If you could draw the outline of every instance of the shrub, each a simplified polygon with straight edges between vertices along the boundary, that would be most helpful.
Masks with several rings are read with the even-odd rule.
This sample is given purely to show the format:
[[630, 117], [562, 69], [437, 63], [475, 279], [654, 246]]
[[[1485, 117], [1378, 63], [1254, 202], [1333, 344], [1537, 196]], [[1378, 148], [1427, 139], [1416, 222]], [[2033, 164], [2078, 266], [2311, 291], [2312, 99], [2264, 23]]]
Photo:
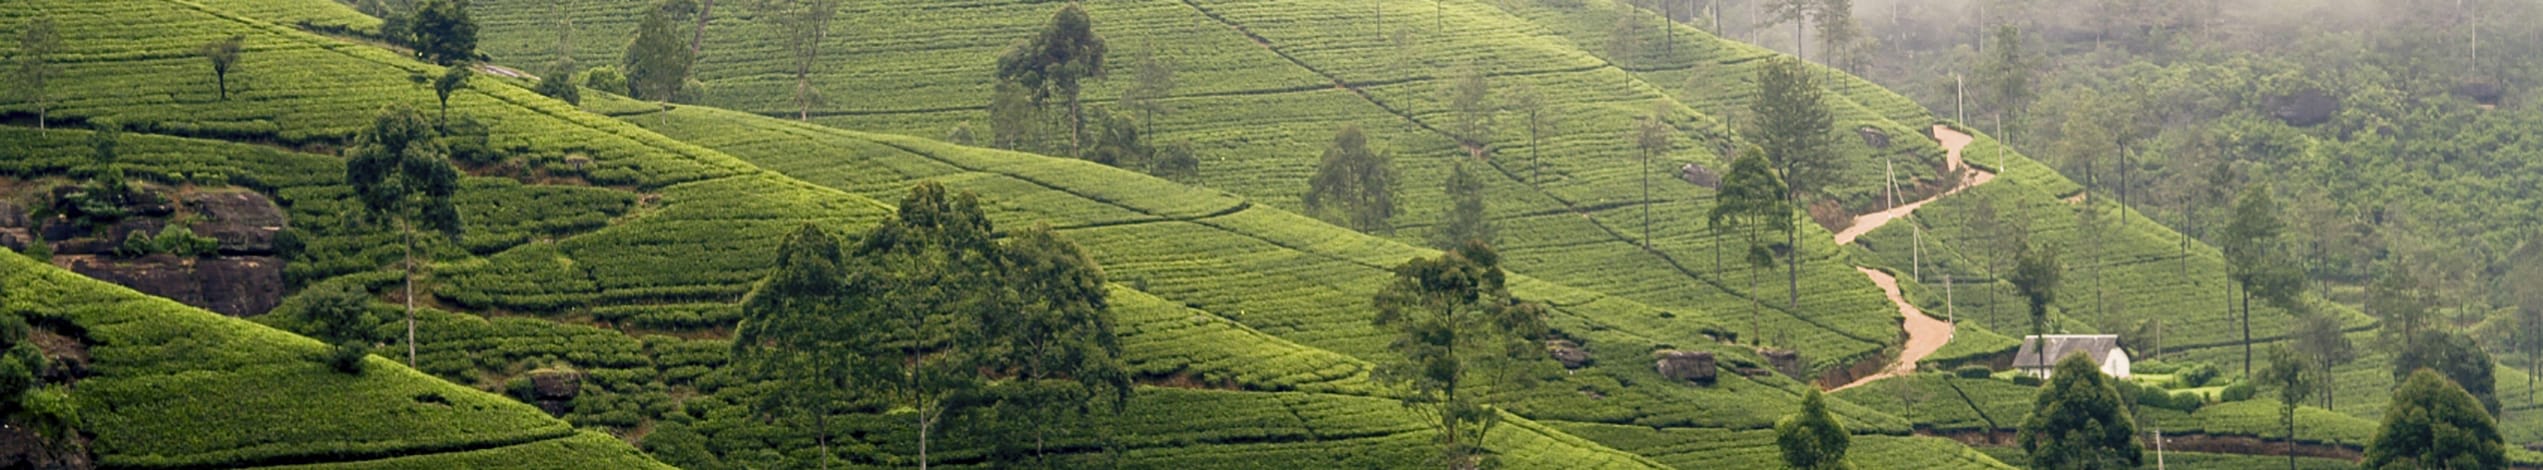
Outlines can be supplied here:
[[599, 66], [583, 72], [582, 84], [586, 87], [616, 93], [624, 93], [629, 90], [627, 77], [613, 66]]
[[129, 233], [117, 250], [117, 254], [128, 257], [138, 257], [160, 252], [161, 248], [149, 234], [136, 230]]
[[2182, 387], [2198, 387], [2205, 386], [2219, 376], [2220, 372], [2212, 364], [2202, 363], [2195, 363], [2176, 368], [2175, 377]]
[[552, 74], [542, 78], [534, 87], [533, 91], [541, 95], [557, 99], [575, 105], [580, 105], [580, 88], [573, 83], [574, 79], [568, 74], [564, 75]]
[[[194, 257], [212, 254], [218, 250], [218, 239], [196, 235], [181, 222], [164, 226], [153, 242], [157, 250], [185, 257]], [[128, 237], [126, 244], [131, 246], [133, 238]], [[136, 231], [133, 236], [140, 236]]]
[[1993, 371], [1985, 366], [1973, 365], [1966, 365], [1958, 368], [1954, 370], [1954, 374], [1960, 378], [1977, 379], [1983, 379], [1988, 378], [1992, 375]]
[[2254, 386], [2248, 382], [2239, 380], [2224, 388], [2219, 395], [2219, 402], [2236, 402], [2248, 400], [2254, 397], [2257, 393]]
[[364, 359], [369, 355], [369, 344], [359, 341], [347, 341], [330, 350], [328, 357], [328, 364], [339, 372], [358, 375], [364, 371], [365, 365]]
[[2027, 386], [2039, 386], [2044, 383], [2039, 377], [2027, 374], [2013, 376], [2012, 381], [2015, 385]]

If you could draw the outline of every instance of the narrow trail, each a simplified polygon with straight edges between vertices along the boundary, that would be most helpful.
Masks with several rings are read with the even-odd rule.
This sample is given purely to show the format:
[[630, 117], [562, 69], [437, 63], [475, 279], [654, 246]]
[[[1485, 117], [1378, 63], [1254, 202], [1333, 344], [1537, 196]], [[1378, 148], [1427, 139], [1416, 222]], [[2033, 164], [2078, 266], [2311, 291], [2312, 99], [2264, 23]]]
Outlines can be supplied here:
[[[1839, 391], [1870, 383], [1884, 378], [1905, 375], [1914, 371], [1917, 363], [1947, 344], [1954, 332], [1954, 324], [1926, 314], [1905, 299], [1894, 276], [1877, 268], [1855, 267], [1884, 291], [1885, 296], [1897, 307], [1902, 317], [1907, 340], [1896, 361], [1881, 371], [1829, 390]], [[1970, 136], [1940, 124], [1932, 127], [1932, 134], [1947, 152], [1947, 170], [1961, 172], [1961, 184], [1941, 194], [1886, 210], [1862, 215], [1855, 218], [1852, 224], [1835, 234], [1835, 242], [1840, 245], [1851, 244], [1857, 237], [1870, 232], [1891, 221], [1905, 216], [1927, 203], [1993, 180], [1997, 175], [1965, 165], [1961, 150], [1974, 139]]]

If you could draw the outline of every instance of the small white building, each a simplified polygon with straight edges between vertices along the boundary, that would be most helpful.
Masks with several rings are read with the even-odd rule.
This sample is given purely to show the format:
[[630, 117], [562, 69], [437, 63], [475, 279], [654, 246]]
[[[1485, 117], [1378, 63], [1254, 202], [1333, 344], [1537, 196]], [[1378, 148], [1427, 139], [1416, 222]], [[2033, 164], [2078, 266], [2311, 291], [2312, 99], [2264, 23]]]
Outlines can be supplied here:
[[2046, 379], [2059, 360], [2071, 355], [2082, 354], [2099, 365], [2101, 372], [2110, 376], [2124, 379], [2130, 376], [2131, 361], [2127, 354], [2120, 346], [2116, 335], [2045, 335], [2047, 354], [2044, 361], [2039, 344], [2044, 336], [2026, 336], [2014, 359], [2014, 366], [2027, 374]]

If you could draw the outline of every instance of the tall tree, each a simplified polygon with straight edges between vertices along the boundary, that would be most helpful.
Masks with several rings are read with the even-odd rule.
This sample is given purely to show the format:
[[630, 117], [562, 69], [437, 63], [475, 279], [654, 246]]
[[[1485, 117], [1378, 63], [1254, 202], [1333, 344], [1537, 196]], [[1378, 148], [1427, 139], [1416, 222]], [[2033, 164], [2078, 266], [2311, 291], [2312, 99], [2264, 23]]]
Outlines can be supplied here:
[[1768, 230], [1785, 231], [1796, 221], [1792, 209], [1785, 201], [1786, 189], [1765, 158], [1763, 150], [1753, 145], [1742, 147], [1732, 163], [1730, 171], [1723, 179], [1716, 203], [1707, 216], [1708, 225], [1716, 230], [1739, 231], [1745, 235], [1747, 259], [1749, 267], [1749, 296], [1751, 300], [1752, 342], [1762, 339], [1757, 273], [1759, 269], [1772, 267], [1775, 261], [1773, 249], [1760, 240], [1760, 233]]
[[470, 0], [424, 0], [413, 16], [410, 24], [416, 57], [445, 66], [472, 60], [476, 57], [477, 28], [469, 14]]
[[1548, 331], [1542, 305], [1518, 300], [1507, 291], [1498, 255], [1486, 243], [1471, 241], [1436, 258], [1415, 258], [1395, 268], [1393, 281], [1380, 289], [1373, 301], [1379, 312], [1372, 323], [1393, 336], [1387, 348], [1399, 358], [1382, 363], [1374, 376], [1379, 382], [1403, 389], [1402, 402], [1425, 413], [1440, 433], [1443, 463], [1451, 469], [1471, 469], [1492, 466], [1490, 452], [1482, 447], [1492, 427], [1499, 422], [1501, 412], [1487, 401], [1489, 389], [1522, 384], [1535, 375], [1519, 370], [1543, 355], [1542, 342]]
[[1762, 0], [1772, 2], [1768, 4], [1770, 18], [1758, 26], [1769, 27], [1790, 23], [1794, 26], [1794, 43], [1795, 57], [1806, 60], [1806, 47], [1804, 32], [1815, 13], [1821, 6], [1818, 0]]
[[445, 127], [449, 124], [448, 117], [449, 99], [458, 91], [467, 88], [467, 82], [474, 72], [465, 63], [453, 65], [447, 68], [444, 73], [434, 80], [433, 85], [439, 103], [437, 125]]
[[2392, 375], [2397, 381], [2420, 369], [2431, 369], [2443, 375], [2445, 379], [2473, 396], [2486, 412], [2494, 416], [2502, 409], [2495, 393], [2495, 359], [2470, 337], [2458, 332], [2446, 331], [2428, 331], [2416, 340], [2413, 347], [2403, 351], [2394, 357]]
[[991, 226], [973, 194], [950, 195], [940, 184], [925, 182], [913, 188], [893, 217], [866, 234], [849, 256], [867, 264], [849, 283], [851, 292], [869, 292], [877, 307], [860, 316], [862, 323], [882, 325], [886, 336], [879, 349], [862, 352], [862, 356], [891, 358], [881, 392], [897, 407], [906, 407], [920, 441], [919, 466], [927, 468], [930, 439], [946, 417], [971, 402], [956, 398], [981, 387], [982, 356], [992, 354], [978, 317], [1000, 309], [989, 295], [1002, 280], [994, 264], [999, 260]]
[[[2333, 371], [2337, 366], [2354, 361], [2357, 357], [2356, 349], [2346, 336], [2340, 316], [2328, 312], [2311, 309], [2305, 309], [2297, 320], [2297, 325], [2292, 334], [2293, 345], [2300, 358], [2309, 358], [2318, 377], [2332, 377]], [[2337, 387], [2325, 386], [2318, 391], [2324, 409], [2331, 409], [2337, 392]]]
[[47, 87], [51, 78], [58, 73], [58, 67], [52, 64], [53, 57], [60, 52], [62, 46], [56, 22], [47, 14], [30, 20], [21, 32], [16, 50], [12, 55], [16, 87], [22, 98], [34, 105], [37, 115], [37, 127], [43, 130], [51, 102]]
[[555, 26], [558, 31], [558, 38], [555, 50], [557, 57], [533, 88], [534, 92], [575, 105], [580, 105], [580, 89], [573, 80], [579, 71], [573, 55], [572, 33], [576, 29], [571, 18], [558, 12], [555, 4], [551, 4], [551, 15], [558, 17]]
[[2017, 439], [2031, 460], [2031, 468], [2052, 469], [2132, 469], [2142, 463], [2142, 446], [2136, 439], [2135, 426], [2126, 402], [2116, 388], [2115, 380], [2101, 373], [2097, 364], [2085, 355], [2077, 354], [2059, 360], [2047, 385], [2040, 390], [2031, 413], [2019, 427]]
[[1841, 470], [1853, 468], [1845, 459], [1851, 441], [1849, 433], [1827, 408], [1822, 393], [1814, 387], [1805, 392], [1801, 409], [1794, 414], [1783, 417], [1775, 423], [1776, 441], [1784, 462], [1788, 468], [1800, 470]]
[[402, 271], [405, 288], [408, 363], [411, 367], [415, 361], [414, 277], [420, 265], [416, 259], [416, 231], [434, 230], [455, 242], [463, 229], [452, 199], [458, 188], [459, 173], [450, 164], [446, 148], [437, 139], [434, 129], [412, 108], [399, 103], [383, 110], [357, 136], [349, 154], [345, 179], [351, 184], [368, 220], [391, 223], [401, 235], [404, 248]]
[[[1767, 157], [1781, 167], [1781, 177], [1788, 186], [1786, 203], [1794, 207], [1803, 207], [1801, 197], [1841, 183], [1845, 160], [1828, 150], [1833, 144], [1833, 119], [1822, 99], [1822, 91], [1811, 79], [1805, 66], [1797, 59], [1778, 57], [1757, 72], [1761, 95], [1749, 105], [1754, 128], [1749, 134], [1766, 150]], [[1790, 293], [1788, 308], [1798, 308], [1798, 266], [1801, 246], [1797, 227], [1787, 230], [1787, 246], [1795, 252], [1786, 258]]]
[[[763, 5], [765, 19], [772, 22], [785, 37], [795, 81], [794, 99], [798, 108], [798, 120], [809, 121], [809, 109], [822, 101], [819, 92], [812, 85], [809, 77], [819, 63], [819, 48], [826, 39], [830, 24], [843, 0], [770, 0]], [[697, 40], [702, 40], [706, 7], [701, 8]], [[691, 55], [697, 54], [697, 44], [693, 41]], [[706, 6], [710, 8], [713, 0], [707, 0]]]
[[1090, 114], [1089, 119], [1094, 125], [1092, 147], [1086, 151], [1083, 158], [1090, 161], [1120, 168], [1145, 168], [1153, 164], [1154, 148], [1147, 143], [1140, 127], [1131, 118], [1108, 111], [1098, 106]]
[[244, 35], [233, 35], [225, 39], [214, 41], [198, 47], [197, 54], [204, 57], [209, 61], [216, 76], [216, 85], [221, 100], [226, 100], [226, 77], [239, 58], [243, 47]]
[[[990, 410], [1007, 429], [1019, 431], [1032, 442], [1032, 458], [1038, 466], [1051, 467], [1046, 448], [1053, 437], [1079, 427], [1065, 421], [1070, 414], [1084, 415], [1105, 404], [1114, 413], [1123, 409], [1132, 394], [1131, 375], [1121, 357], [1121, 346], [1109, 308], [1108, 293], [1101, 270], [1081, 247], [1060, 237], [1046, 224], [1013, 233], [999, 251], [1002, 280], [994, 290], [998, 308], [973, 311], [987, 345], [980, 366], [1005, 379], [994, 383], [987, 394], [994, 399]], [[1025, 439], [1000, 439], [1018, 449]]]
[[625, 71], [631, 97], [657, 101], [671, 101], [687, 80], [695, 57], [680, 38], [679, 17], [688, 13], [689, 4], [682, 0], [668, 0], [647, 10], [637, 27], [635, 36], [622, 63]]
[[1541, 149], [1540, 138], [1545, 133], [1553, 132], [1557, 122], [1544, 95], [1533, 87], [1520, 86], [1512, 95], [1511, 109], [1518, 114], [1529, 134], [1530, 172], [1528, 183], [1533, 184], [1539, 183], [1541, 176]]
[[2064, 268], [2055, 249], [2046, 247], [2026, 247], [2016, 254], [2016, 267], [2008, 281], [2015, 285], [2017, 292], [2029, 303], [2029, 317], [2034, 341], [2041, 347], [2037, 365], [2046, 369], [2047, 353], [2045, 338], [2050, 308], [2055, 301]]
[[2368, 287], [2366, 305], [2367, 312], [2380, 320], [2381, 335], [2389, 346], [2397, 337], [2403, 351], [2411, 349], [2420, 335], [2420, 326], [2430, 320], [2429, 301], [2425, 287], [2411, 274], [2410, 270], [2396, 263], [2386, 263]]
[[2412, 372], [2394, 393], [2377, 432], [2367, 447], [2362, 464], [2362, 468], [2506, 468], [2504, 444], [2495, 421], [2469, 393], [2432, 371], [2422, 369]]
[[1812, 9], [1819, 40], [1822, 44], [1823, 63], [1835, 68], [1850, 71], [1854, 70], [1858, 52], [1866, 38], [1860, 24], [1853, 17], [1853, 0], [1817, 0]]
[[1675, 129], [1666, 122], [1665, 113], [1667, 109], [1665, 103], [1655, 104], [1653, 112], [1639, 120], [1632, 136], [1642, 160], [1638, 171], [1641, 175], [1643, 193], [1639, 202], [1643, 210], [1643, 232], [1641, 240], [1644, 250], [1652, 249], [1650, 206], [1654, 205], [1650, 195], [1650, 177], [1654, 170], [1650, 167], [1653, 159], [1673, 150], [1671, 138]]
[[2272, 348], [2270, 365], [2258, 378], [2259, 383], [2274, 387], [2278, 390], [2281, 420], [2287, 431], [2285, 438], [2290, 470], [2294, 470], [2296, 466], [2296, 409], [2322, 384], [2307, 360], [2294, 349], [2282, 345]]
[[2256, 296], [2282, 307], [2290, 307], [2303, 285], [2301, 272], [2286, 259], [2280, 239], [2285, 227], [2278, 205], [2266, 185], [2254, 185], [2245, 188], [2235, 203], [2233, 218], [2225, 228], [2221, 238], [2222, 250], [2230, 266], [2230, 277], [2241, 289], [2241, 326], [2245, 353], [2244, 369], [2247, 377], [2250, 373], [2254, 351], [2251, 342], [2251, 299]]
[[1166, 100], [1172, 96], [1176, 85], [1176, 66], [1172, 61], [1157, 57], [1152, 49], [1144, 49], [1138, 54], [1133, 87], [1123, 93], [1124, 105], [1141, 113], [1141, 133], [1153, 135], [1153, 117], [1160, 114], [1169, 115], [1174, 112], [1173, 106]]
[[1332, 144], [1326, 149], [1310, 182], [1310, 190], [1303, 197], [1303, 202], [1309, 212], [1324, 216], [1327, 208], [1338, 212], [1342, 223], [1356, 230], [1372, 233], [1392, 232], [1388, 220], [1395, 214], [1394, 173], [1388, 158], [1369, 149], [1365, 136], [1356, 125], [1347, 125], [1338, 130]]
[[1996, 121], [1996, 133], [2009, 141], [2012, 136], [2005, 131], [2004, 123], [2009, 117], [2019, 124], [2019, 113], [2031, 97], [2032, 76], [2034, 72], [2028, 58], [2024, 55], [2020, 30], [2011, 24], [1998, 27], [1991, 46], [1984, 53], [1984, 62], [1978, 67], [1982, 91], [1981, 96], [1988, 105]]
[[775, 270], [742, 299], [742, 320], [737, 324], [731, 351], [733, 369], [738, 377], [771, 384], [751, 406], [756, 414], [799, 422], [809, 417], [808, 427], [821, 453], [822, 467], [827, 468], [833, 459], [829, 421], [853, 402], [855, 392], [878, 382], [889, 383], [891, 366], [876, 358], [897, 358], [897, 354], [862, 354], [882, 350], [880, 338], [854, 316], [873, 299], [864, 292], [851, 292], [848, 283], [847, 261], [837, 238], [809, 224], [799, 227], [779, 248]]
[[2543, 373], [2543, 289], [2535, 286], [2543, 286], [2543, 234], [2534, 234], [2508, 256], [2509, 269], [2504, 279], [2508, 285], [2523, 287], [2511, 290], [2510, 307], [2514, 309], [2520, 340], [2517, 349], [2527, 355], [2528, 394], [2530, 403], [2534, 401], [2536, 381], [2534, 374]]
[[1433, 245], [1442, 249], [1455, 249], [1470, 241], [1495, 242], [1495, 228], [1486, 211], [1484, 185], [1481, 179], [1471, 171], [1463, 161], [1453, 163], [1452, 173], [1445, 183], [1444, 191], [1452, 202], [1452, 206], [1446, 215], [1446, 219], [1433, 237]]
[[1460, 67], [1447, 92], [1451, 108], [1455, 114], [1457, 137], [1460, 143], [1477, 156], [1489, 156], [1495, 117], [1501, 108], [1494, 102], [1488, 73], [1481, 61], [1477, 60]]
[[1000, 82], [1012, 82], [1031, 92], [1032, 102], [1039, 107], [1055, 97], [1064, 103], [1071, 128], [1071, 156], [1083, 153], [1084, 122], [1080, 98], [1082, 80], [1105, 78], [1106, 41], [1095, 32], [1093, 22], [1081, 5], [1073, 2], [1062, 6], [1049, 23], [1034, 37], [1012, 47], [998, 59], [996, 77]]

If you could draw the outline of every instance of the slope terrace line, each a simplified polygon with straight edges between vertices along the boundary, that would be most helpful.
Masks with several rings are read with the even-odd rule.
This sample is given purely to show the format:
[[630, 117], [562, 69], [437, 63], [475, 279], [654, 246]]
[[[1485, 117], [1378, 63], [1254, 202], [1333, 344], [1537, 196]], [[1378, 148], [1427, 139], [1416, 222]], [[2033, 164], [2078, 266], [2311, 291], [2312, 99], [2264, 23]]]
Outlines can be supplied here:
[[[1882, 289], [1886, 297], [1898, 307], [1907, 339], [1896, 362], [1882, 370], [1830, 390], [1839, 391], [1886, 378], [1912, 373], [1918, 361], [1938, 350], [1950, 340], [1954, 332], [1954, 324], [1927, 315], [1903, 297], [1895, 277], [1881, 270], [1865, 267], [1855, 267]], [[1995, 174], [1967, 166], [1962, 158], [1962, 149], [1974, 139], [1970, 136], [1946, 126], [1937, 124], [1932, 127], [1932, 134], [1946, 150], [1947, 170], [1962, 172], [1962, 182], [1954, 188], [1923, 200], [1856, 217], [1850, 225], [1833, 236], [1838, 245], [1850, 244], [1857, 238], [1891, 221], [1908, 215], [1925, 204], [1993, 180]]]
[[[1310, 64], [1280, 49], [1264, 37], [1251, 31], [1244, 26], [1202, 6], [1194, 0], [1184, 0], [1184, 4], [1212, 19], [1238, 32], [1267, 50], [1299, 67], [1332, 80], [1334, 88], [1351, 92], [1383, 111], [1394, 115], [1422, 129], [1444, 137], [1453, 137], [1451, 134], [1415, 117], [1406, 111], [1394, 108], [1340, 77]], [[1746, 298], [1748, 294], [1701, 274], [1673, 257], [1655, 250], [1643, 251], [1667, 264], [1684, 276], [1737, 297]], [[1881, 343], [1881, 339], [1861, 337], [1828, 324], [1821, 319], [1791, 311], [1782, 306], [1770, 305], [1766, 308], [1840, 336], [1859, 341]], [[1592, 217], [1591, 213], [1580, 208], [1578, 204], [1542, 189], [1520, 177], [1495, 159], [1485, 162], [1504, 176], [1525, 186], [1587, 217]], [[1643, 244], [1605, 224], [1592, 221], [1592, 225], [1616, 240], [1637, 246]], [[1662, 97], [1674, 102], [1674, 98]]]

